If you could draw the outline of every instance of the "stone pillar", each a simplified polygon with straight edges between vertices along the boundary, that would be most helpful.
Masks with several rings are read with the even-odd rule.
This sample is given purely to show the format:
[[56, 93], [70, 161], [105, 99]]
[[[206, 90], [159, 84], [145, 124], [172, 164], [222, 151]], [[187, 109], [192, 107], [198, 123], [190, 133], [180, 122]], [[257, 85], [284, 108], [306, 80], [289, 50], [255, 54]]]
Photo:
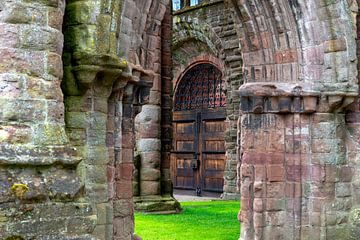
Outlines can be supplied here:
[[240, 219], [242, 223], [241, 239], [352, 239], [348, 224], [349, 210], [352, 206], [351, 199], [351, 183], [353, 176], [353, 168], [351, 164], [353, 157], [348, 155], [349, 137], [346, 132], [345, 115], [340, 112], [355, 99], [353, 94], [328, 95], [323, 93], [306, 90], [306, 87], [294, 84], [274, 84], [270, 85], [259, 83], [248, 83], [240, 88], [241, 102], [241, 150], [240, 154], [241, 164], [240, 172], [241, 190], [241, 208]]
[[173, 191], [173, 187], [171, 178], [170, 167], [170, 155], [172, 147], [172, 136], [173, 130], [172, 126], [173, 96], [172, 88], [173, 90], [172, 79], [172, 52], [171, 48], [172, 32], [172, 17], [171, 13], [172, 11], [170, 3], [167, 7], [162, 24], [161, 33], [162, 37], [161, 58], [161, 145], [161, 187], [161, 191], [162, 195], [172, 196]]
[[161, 153], [160, 152], [161, 148], [160, 133], [160, 106], [147, 104], [143, 106], [141, 111], [136, 118], [136, 130], [139, 137], [137, 143], [136, 148], [140, 155], [141, 160], [139, 172], [140, 176], [140, 195], [144, 196], [151, 195], [160, 195], [160, 179], [161, 175], [160, 168]]
[[[351, 185], [352, 189], [351, 193], [352, 198], [353, 206], [350, 213], [349, 222], [351, 233], [348, 239], [356, 239], [360, 234], [360, 220], [359, 216], [360, 212], [360, 160], [359, 162], [360, 154], [359, 148], [360, 130], [360, 87], [359, 89], [359, 94], [357, 99], [348, 110], [345, 116], [346, 124], [346, 132], [349, 137], [346, 143], [347, 151], [347, 155], [352, 157], [350, 158], [348, 171], [343, 174], [349, 174], [348, 180], [352, 180], [344, 187], [347, 187], [347, 195], [349, 195], [349, 188]], [[360, 43], [360, 21], [359, 8], [360, 0], [352, 1], [351, 9], [353, 18], [357, 18], [353, 22], [356, 33], [357, 38], [355, 39], [358, 47]], [[357, 47], [356, 55], [358, 60], [357, 64], [358, 80], [358, 85], [360, 85], [360, 77], [359, 73], [360, 67], [360, 48]], [[352, 178], [349, 177], [352, 175]]]
[[122, 121], [115, 121], [114, 148], [115, 164], [114, 162], [115, 170], [115, 178], [114, 185], [115, 191], [113, 204], [114, 208], [114, 239], [132, 239], [132, 235], [134, 230], [134, 220], [133, 215], [134, 211], [132, 182], [134, 165], [133, 161], [134, 157], [135, 138], [134, 125], [134, 110], [133, 106], [134, 92], [135, 85], [127, 85], [125, 89], [115, 93], [115, 99], [117, 99], [114, 106], [115, 114], [115, 119], [122, 119]]
[[177, 212], [179, 207], [177, 201], [173, 199], [170, 194], [162, 194], [161, 184], [162, 182], [161, 177], [161, 150], [160, 127], [160, 123], [161, 111], [160, 106], [156, 105], [147, 104], [142, 107], [142, 111], [137, 115], [135, 124], [137, 139], [136, 150], [140, 160], [138, 170], [139, 178], [139, 196], [135, 196], [136, 209], [140, 211], [155, 212]]
[[[136, 118], [136, 129], [137, 139], [136, 150], [139, 157], [137, 173], [138, 186], [135, 190], [140, 195], [135, 198], [136, 209], [141, 211], [156, 212], [177, 212], [179, 209], [179, 203], [172, 197], [172, 193], [169, 168], [169, 141], [171, 141], [165, 133], [171, 125], [171, 121], [166, 123], [166, 125], [161, 125], [164, 118], [168, 119], [168, 115], [171, 110], [171, 104], [169, 107], [169, 102], [171, 87], [171, 57], [170, 50], [171, 28], [171, 11], [169, 3], [165, 4], [160, 3], [157, 5], [160, 11], [165, 11], [165, 19], [156, 19], [163, 21], [159, 25], [159, 31], [158, 35], [152, 31], [144, 41], [157, 46], [158, 47], [148, 50], [145, 66], [154, 69], [153, 82], [153, 86], [150, 90], [147, 102], [142, 107], [141, 111]], [[161, 90], [165, 90], [164, 94]]]
[[84, 201], [78, 201], [83, 195], [84, 185], [77, 174], [78, 163], [82, 160], [76, 148], [70, 145], [68, 136], [65, 131], [63, 95], [60, 86], [63, 74], [62, 57], [63, 46], [62, 23], [65, 5], [65, 0], [43, 1], [2, 1], [0, 9], [0, 159], [0, 239], [65, 239], [75, 235], [83, 239], [91, 239], [87, 234], [92, 232], [95, 225], [94, 220], [95, 216], [91, 205]]
[[[95, 239], [132, 239], [134, 226], [133, 219], [132, 186], [133, 153], [134, 143], [134, 126], [132, 108], [132, 87], [137, 81], [133, 79], [128, 62], [117, 55], [118, 33], [120, 26], [121, 5], [119, 1], [72, 1], [67, 4], [64, 27], [65, 39], [65, 49], [63, 55], [65, 76], [62, 85], [65, 94], [66, 116], [66, 126], [71, 143], [75, 145], [84, 158], [77, 170], [78, 174], [85, 184], [83, 194], [84, 200], [90, 203], [95, 214], [94, 225], [90, 233]], [[132, 80], [132, 84], [127, 83]]]
[[[17, 162], [25, 164], [34, 164], [41, 163], [42, 159], [41, 153], [35, 154], [24, 162], [20, 159], [22, 155], [27, 156], [30, 152], [28, 146], [44, 148], [44, 157], [48, 154], [46, 149], [50, 149], [54, 146], [64, 146], [69, 142], [65, 133], [63, 97], [60, 86], [63, 73], [61, 56], [63, 45], [63, 37], [61, 30], [64, 11], [64, 1], [58, 0], [47, 4], [43, 3], [33, 7], [24, 1], [12, 2], [6, 2], [0, 13], [0, 38], [1, 42], [0, 77], [0, 103], [1, 107], [0, 120], [2, 124], [0, 138], [2, 143], [6, 143], [7, 147], [1, 151], [3, 158], [3, 163], [13, 164]], [[57, 161], [55, 157], [53, 160], [48, 159], [42, 164], [52, 164]], [[11, 150], [18, 153], [10, 154]], [[7, 153], [11, 155], [5, 157]]]

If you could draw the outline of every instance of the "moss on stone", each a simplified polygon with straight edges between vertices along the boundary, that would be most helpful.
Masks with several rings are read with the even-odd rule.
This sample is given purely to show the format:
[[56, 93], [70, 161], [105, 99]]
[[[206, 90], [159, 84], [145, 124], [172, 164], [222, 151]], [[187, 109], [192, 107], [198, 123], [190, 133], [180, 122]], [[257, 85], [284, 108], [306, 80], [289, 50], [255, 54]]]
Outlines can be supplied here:
[[97, 43], [98, 52], [103, 54], [110, 53], [110, 32], [107, 30], [110, 28], [111, 22], [111, 16], [107, 15], [99, 15], [98, 18], [98, 26], [97, 39], [98, 45]]
[[45, 123], [42, 125], [38, 125], [36, 134], [34, 138], [34, 142], [37, 144], [46, 145], [62, 145], [67, 143], [68, 141], [64, 127], [60, 124], [50, 123]]
[[355, 208], [357, 209], [352, 210], [350, 214], [350, 218], [349, 219], [351, 223], [355, 225], [359, 225], [360, 227], [360, 208]]
[[19, 236], [12, 236], [5, 238], [5, 240], [25, 240], [23, 237]]
[[12, 185], [11, 190], [16, 197], [20, 199], [22, 199], [27, 192], [29, 191], [29, 187], [26, 184], [16, 183]]
[[349, 235], [348, 239], [353, 240], [357, 240], [360, 235], [360, 208], [355, 208], [350, 212], [349, 219]]

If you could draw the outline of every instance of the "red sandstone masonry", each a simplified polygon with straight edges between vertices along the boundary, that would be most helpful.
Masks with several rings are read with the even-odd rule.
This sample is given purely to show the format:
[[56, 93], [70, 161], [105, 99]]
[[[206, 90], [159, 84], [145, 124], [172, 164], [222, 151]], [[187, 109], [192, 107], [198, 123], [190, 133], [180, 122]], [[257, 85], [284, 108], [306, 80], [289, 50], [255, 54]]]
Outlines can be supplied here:
[[[270, 1], [233, 1], [238, 24], [238, 30], [242, 36], [240, 40], [244, 62], [245, 85], [240, 89], [242, 117], [240, 123], [241, 127], [240, 174], [242, 200], [246, 207], [239, 217], [242, 222], [241, 240], [266, 239], [356, 239], [356, 234], [351, 233], [352, 226], [348, 221], [333, 216], [342, 216], [346, 219], [352, 207], [349, 199], [354, 199], [348, 182], [354, 181], [354, 168], [350, 164], [357, 158], [357, 154], [348, 155], [349, 144], [354, 144], [357, 135], [347, 135], [344, 131], [344, 114], [333, 114], [341, 111], [354, 100], [358, 87], [355, 70], [345, 73], [343, 69], [355, 69], [352, 60], [356, 60], [354, 38], [348, 34], [353, 28], [350, 15], [340, 15], [344, 21], [339, 22], [341, 6], [336, 2], [323, 4], [323, 1], [274, 2]], [[344, 81], [351, 85], [351, 91], [340, 84], [331, 88], [331, 84]], [[288, 89], [277, 95], [276, 90], [282, 88], [281, 84], [287, 84]], [[329, 26], [335, 23], [337, 31], [336, 37], [330, 33], [334, 29]], [[357, 7], [351, 4], [352, 11], [357, 13]], [[296, 93], [295, 86], [299, 87], [300, 92]], [[261, 35], [266, 41], [259, 41]], [[250, 85], [257, 81], [258, 85]], [[262, 87], [269, 88], [268, 92]]]

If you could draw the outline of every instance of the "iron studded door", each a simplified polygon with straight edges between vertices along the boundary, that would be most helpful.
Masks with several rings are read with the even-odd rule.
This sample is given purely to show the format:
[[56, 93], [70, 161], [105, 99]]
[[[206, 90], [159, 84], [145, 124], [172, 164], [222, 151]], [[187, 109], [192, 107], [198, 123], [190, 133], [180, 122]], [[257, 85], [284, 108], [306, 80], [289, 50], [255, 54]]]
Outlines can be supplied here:
[[209, 110], [178, 112], [174, 112], [174, 151], [172, 155], [172, 171], [174, 187], [180, 189], [195, 189], [198, 187], [206, 191], [211, 191], [222, 192], [223, 186], [223, 175], [225, 164], [225, 147], [224, 143], [225, 121], [225, 114], [224, 110], [208, 109]]

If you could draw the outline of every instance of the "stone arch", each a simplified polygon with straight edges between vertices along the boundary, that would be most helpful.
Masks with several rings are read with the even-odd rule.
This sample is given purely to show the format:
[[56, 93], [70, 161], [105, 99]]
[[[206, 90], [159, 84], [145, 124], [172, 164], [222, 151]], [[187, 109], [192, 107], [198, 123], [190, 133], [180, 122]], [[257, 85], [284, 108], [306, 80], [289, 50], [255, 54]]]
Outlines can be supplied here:
[[[235, 12], [243, 55], [245, 80], [249, 82], [266, 81], [277, 82], [282, 81], [315, 84], [312, 88], [318, 90], [331, 78], [334, 83], [344, 80], [344, 84], [339, 84], [344, 91], [349, 91], [345, 83], [353, 84], [356, 78], [352, 71], [344, 71], [342, 74], [340, 69], [354, 68], [356, 64], [355, 47], [352, 19], [350, 8], [348, 1], [342, 1], [333, 4], [322, 1], [268, 1], [264, 2], [256, 1], [244, 1], [231, 0]], [[334, 51], [347, 56], [339, 63], [336, 59]], [[342, 26], [341, 29], [334, 30], [334, 26]], [[330, 71], [338, 73], [331, 75]], [[292, 64], [291, 68], [286, 64]]]
[[[226, 137], [227, 141], [226, 148], [226, 174], [224, 186], [224, 198], [239, 198], [236, 183], [236, 149], [237, 144], [236, 139], [239, 99], [235, 94], [242, 82], [242, 59], [235, 29], [234, 22], [227, 4], [219, 1], [215, 2], [205, 2], [193, 9], [191, 8], [175, 12], [173, 18], [173, 36], [172, 40], [173, 44], [172, 48], [173, 52], [173, 86], [176, 86], [180, 77], [186, 70], [192, 64], [203, 61], [209, 61], [215, 63], [221, 70], [226, 81], [228, 101], [227, 112], [227, 126]], [[225, 17], [219, 20], [220, 15]]]
[[202, 42], [208, 46], [215, 55], [219, 57], [223, 54], [222, 41], [212, 29], [210, 26], [206, 25], [199, 24], [190, 20], [192, 19], [180, 19], [180, 17], [175, 16], [175, 27], [173, 30], [173, 38], [172, 45], [173, 49], [177, 49], [180, 46], [185, 42], [191, 41], [193, 40]]

